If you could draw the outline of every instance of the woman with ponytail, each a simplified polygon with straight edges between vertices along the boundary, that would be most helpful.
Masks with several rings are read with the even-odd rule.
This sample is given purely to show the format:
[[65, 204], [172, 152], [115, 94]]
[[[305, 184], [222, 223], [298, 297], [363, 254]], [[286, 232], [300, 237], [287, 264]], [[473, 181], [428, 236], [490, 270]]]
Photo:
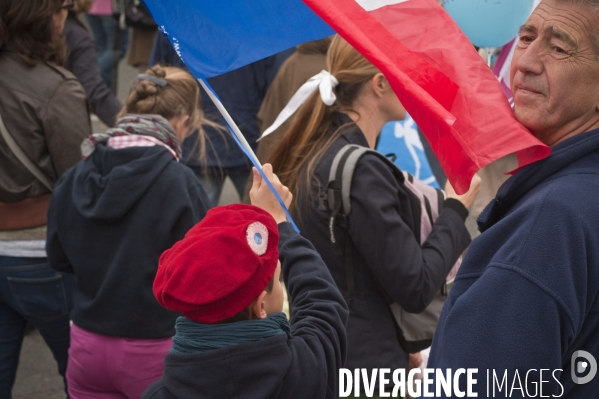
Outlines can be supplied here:
[[203, 218], [208, 207], [207, 199], [197, 179], [190, 169], [178, 162], [181, 156], [180, 142], [192, 131], [199, 129], [202, 138], [203, 115], [199, 105], [198, 86], [193, 76], [178, 68], [156, 66], [137, 77], [131, 89], [116, 127], [102, 134], [93, 134], [82, 143], [81, 152], [84, 159], [66, 173], [57, 184], [51, 200], [48, 215], [47, 253], [51, 266], [56, 270], [75, 274], [76, 280], [67, 376], [69, 394], [72, 399], [91, 398], [139, 398], [147, 387], [162, 376], [164, 357], [170, 348], [177, 314], [161, 307], [151, 291], [161, 254], [184, 236], [188, 230]]
[[[401, 348], [397, 327], [388, 302], [389, 297], [409, 312], [421, 312], [433, 299], [454, 264], [471, 240], [463, 222], [477, 190], [476, 183], [468, 194], [459, 196], [449, 190], [442, 210], [427, 240], [422, 246], [414, 237], [412, 215], [407, 194], [397, 181], [389, 166], [375, 155], [367, 154], [359, 159], [354, 171], [350, 193], [351, 211], [348, 216], [346, 229], [330, 225], [331, 213], [319, 207], [319, 190], [327, 185], [333, 158], [347, 143], [374, 148], [383, 125], [388, 121], [404, 119], [406, 113], [383, 74], [342, 38], [336, 35], [327, 54], [328, 72], [324, 71], [311, 80], [314, 91], [299, 108], [272, 160], [273, 167], [283, 184], [287, 185], [296, 199], [292, 212], [298, 221], [303, 235], [313, 243], [329, 268], [350, 309], [350, 318], [347, 326], [348, 342], [348, 356], [345, 367], [351, 370], [358, 368], [371, 370], [375, 368], [408, 369], [409, 355]], [[302, 100], [300, 90], [283, 114], [289, 115]], [[348, 287], [348, 259], [352, 267], [354, 288], [351, 298]], [[333, 248], [330, 228], [334, 229], [334, 234], [340, 250]]]

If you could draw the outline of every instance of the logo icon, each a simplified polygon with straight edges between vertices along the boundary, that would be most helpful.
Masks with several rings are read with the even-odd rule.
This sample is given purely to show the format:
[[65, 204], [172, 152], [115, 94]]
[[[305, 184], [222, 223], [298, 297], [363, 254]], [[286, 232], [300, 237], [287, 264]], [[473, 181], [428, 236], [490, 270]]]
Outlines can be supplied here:
[[[585, 384], [589, 382], [596, 376], [597, 372], [597, 362], [593, 355], [588, 352], [582, 350], [578, 350], [572, 354], [571, 361], [571, 374], [574, 384]], [[578, 376], [583, 374], [587, 372], [586, 376], [580, 377]]]
[[264, 255], [266, 252], [268, 244], [268, 231], [266, 227], [262, 223], [258, 222], [254, 222], [247, 227], [246, 233], [246, 237], [248, 244], [255, 254], [259, 256]]

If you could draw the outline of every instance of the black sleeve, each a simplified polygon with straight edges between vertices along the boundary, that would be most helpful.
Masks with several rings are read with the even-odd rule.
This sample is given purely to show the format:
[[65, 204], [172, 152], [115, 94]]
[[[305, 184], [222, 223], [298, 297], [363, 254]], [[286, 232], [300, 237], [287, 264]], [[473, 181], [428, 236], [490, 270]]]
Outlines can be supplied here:
[[175, 212], [174, 221], [170, 229], [170, 240], [173, 244], [183, 238], [191, 228], [201, 221], [205, 216], [209, 208], [207, 198], [200, 182], [189, 168], [183, 164], [172, 162], [173, 167], [169, 170], [170, 174], [165, 179], [168, 183], [164, 190], [166, 197], [164, 203], [169, 204], [170, 209]]
[[49, 205], [47, 221], [47, 228], [46, 251], [49, 264], [54, 269], [61, 272], [74, 273], [74, 270], [64, 250], [58, 234], [58, 222], [56, 214], [56, 195], [52, 195]]
[[279, 254], [282, 265], [282, 272], [290, 300], [292, 336], [291, 347], [293, 352], [294, 364], [293, 370], [301, 380], [309, 375], [325, 376], [322, 386], [316, 387], [317, 391], [328, 391], [330, 396], [339, 397], [335, 394], [338, 388], [338, 369], [343, 366], [347, 352], [346, 325], [349, 315], [347, 305], [335, 284], [327, 267], [310, 242], [295, 232], [291, 225], [286, 222], [279, 225], [280, 236]]
[[188, 191], [195, 219], [194, 224], [197, 223], [203, 219], [210, 208], [210, 203], [206, 194], [201, 184], [197, 178], [193, 173], [189, 173], [190, 177], [189, 178]]
[[430, 234], [424, 244], [420, 245], [409, 226], [401, 219], [399, 199], [399, 187], [389, 167], [376, 157], [365, 155], [358, 163], [354, 172], [350, 196], [352, 207], [349, 217], [349, 234], [355, 246], [388, 295], [407, 311], [418, 313], [426, 308], [442, 285], [449, 271], [470, 242], [470, 237], [464, 223], [463, 217], [451, 206], [444, 206]]
[[73, 43], [69, 43], [69, 63], [71, 66], [71, 71], [77, 78], [83, 87], [89, 99], [91, 107], [96, 115], [101, 119], [103, 123], [110, 127], [114, 126], [117, 114], [119, 113], [123, 106], [106, 85], [101, 77], [97, 61], [97, 55], [94, 43], [88, 32], [83, 29], [78, 29], [73, 35], [77, 33], [76, 40], [72, 39]]

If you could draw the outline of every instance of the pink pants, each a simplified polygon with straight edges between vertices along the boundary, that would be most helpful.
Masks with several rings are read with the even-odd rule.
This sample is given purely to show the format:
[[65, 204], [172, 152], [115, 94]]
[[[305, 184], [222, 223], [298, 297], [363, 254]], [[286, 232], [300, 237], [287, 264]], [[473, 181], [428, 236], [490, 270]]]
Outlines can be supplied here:
[[172, 345], [172, 338], [154, 339], [137, 339], [113, 337], [97, 334], [83, 329], [72, 323], [67, 373], [68, 393], [72, 399], [139, 399], [150, 384], [162, 377], [165, 357]]

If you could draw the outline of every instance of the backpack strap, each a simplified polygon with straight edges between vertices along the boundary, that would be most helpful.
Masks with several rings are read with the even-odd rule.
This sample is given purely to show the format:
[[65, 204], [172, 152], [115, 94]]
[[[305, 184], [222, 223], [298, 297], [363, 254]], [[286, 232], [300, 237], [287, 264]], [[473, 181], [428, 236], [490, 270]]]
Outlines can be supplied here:
[[[366, 154], [371, 154], [377, 157], [389, 167], [399, 185], [407, 196], [412, 212], [412, 230], [417, 242], [421, 242], [422, 207], [420, 197], [413, 192], [414, 177], [410, 174], [403, 172], [386, 156], [369, 148], [353, 144], [348, 144], [341, 148], [334, 158], [329, 173], [329, 179], [325, 187], [321, 188], [319, 195], [319, 209], [330, 212], [329, 226], [330, 238], [336, 255], [344, 255], [346, 267], [346, 280], [348, 288], [349, 302], [353, 301], [355, 294], [353, 263], [350, 248], [352, 244], [349, 235], [346, 235], [346, 241], [342, 249], [335, 236], [335, 226], [348, 231], [349, 214], [351, 213], [351, 206], [350, 195], [354, 171], [359, 159]], [[434, 223], [431, 203], [425, 194], [423, 197], [425, 210], [430, 223]], [[437, 189], [437, 216], [442, 206], [444, 198], [443, 193]], [[389, 303], [394, 302], [374, 275], [377, 283], [383, 295]]]
[[[412, 217], [412, 231], [417, 241], [420, 243], [421, 235], [421, 220], [422, 214], [421, 201], [419, 197], [410, 189], [406, 186], [405, 181], [407, 179], [403, 179], [400, 184], [399, 180], [398, 182], [407, 196], [410, 206]], [[408, 182], [413, 183], [414, 179], [411, 174], [405, 173], [405, 178], [407, 178]], [[393, 164], [396, 170], [401, 172], [397, 166]]]
[[351, 185], [351, 181], [356, 164], [358, 160], [364, 152], [365, 147], [354, 145], [346, 145], [336, 154], [331, 167], [329, 175], [329, 180], [325, 188], [320, 194], [320, 204], [319, 209], [330, 210], [329, 228], [331, 241], [335, 255], [343, 254], [346, 266], [346, 279], [348, 294], [348, 300], [351, 304], [355, 296], [355, 286], [353, 268], [353, 260], [350, 251], [351, 242], [348, 233], [342, 250], [335, 236], [335, 225], [347, 231], [349, 227], [347, 217], [352, 208], [349, 199]]
[[[350, 248], [352, 244], [351, 239], [347, 233], [343, 251], [335, 236], [335, 225], [346, 231], [349, 229], [348, 218], [351, 211], [351, 204], [350, 197], [352, 180], [356, 165], [361, 157], [367, 153], [375, 155], [389, 165], [399, 183], [403, 184], [404, 176], [398, 168], [385, 156], [369, 148], [353, 144], [348, 144], [341, 148], [334, 158], [329, 174], [329, 179], [325, 188], [319, 192], [319, 210], [325, 210], [330, 212], [329, 227], [331, 242], [336, 255], [344, 255], [346, 270], [346, 279], [349, 303], [355, 298], [355, 284], [353, 266], [353, 261]], [[381, 291], [388, 301], [394, 302], [381, 287]], [[414, 201], [418, 201], [417, 196]]]
[[[363, 154], [371, 150], [369, 148], [350, 144], [345, 146], [338, 152], [333, 161], [329, 175], [329, 182], [340, 182], [340, 191], [343, 210], [344, 215], [349, 215], [351, 211], [351, 203], [349, 198], [351, 190], [352, 179], [356, 164]], [[335, 190], [331, 187], [328, 191], [328, 196], [329, 204], [336, 204]]]
[[[397, 182], [406, 194], [410, 203], [410, 207], [412, 210], [412, 226], [413, 232], [418, 242], [420, 242], [421, 222], [421, 207], [419, 197], [413, 193], [414, 192], [405, 185], [405, 179], [413, 181], [414, 178], [409, 174], [403, 172], [386, 156], [376, 151], [369, 148], [353, 144], [348, 144], [339, 151], [333, 161], [329, 175], [329, 184], [327, 192], [327, 197], [330, 209], [334, 209], [339, 206], [338, 201], [340, 197], [342, 204], [342, 214], [339, 210], [336, 215], [340, 219], [344, 219], [343, 223], [347, 225], [347, 218], [351, 212], [351, 206], [350, 195], [354, 171], [359, 159], [366, 154], [374, 155], [387, 165], [393, 174]], [[338, 194], [336, 190], [341, 190]]]

